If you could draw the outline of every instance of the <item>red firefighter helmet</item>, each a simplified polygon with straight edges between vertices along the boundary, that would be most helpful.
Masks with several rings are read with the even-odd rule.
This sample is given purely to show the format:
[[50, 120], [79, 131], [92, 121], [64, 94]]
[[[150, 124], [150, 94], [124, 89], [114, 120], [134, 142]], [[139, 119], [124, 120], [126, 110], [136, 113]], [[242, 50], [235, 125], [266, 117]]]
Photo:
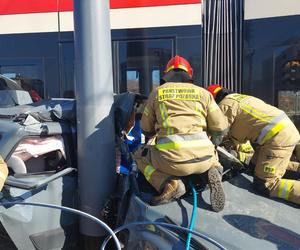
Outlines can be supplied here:
[[213, 96], [215, 100], [216, 98], [217, 93], [223, 88], [219, 85], [217, 84], [213, 84], [209, 86], [208, 85], [207, 89]]
[[193, 74], [193, 70], [189, 62], [184, 58], [178, 55], [175, 56], [169, 60], [165, 69], [165, 73], [166, 73], [174, 69], [180, 69], [188, 73], [188, 74], [192, 79]]

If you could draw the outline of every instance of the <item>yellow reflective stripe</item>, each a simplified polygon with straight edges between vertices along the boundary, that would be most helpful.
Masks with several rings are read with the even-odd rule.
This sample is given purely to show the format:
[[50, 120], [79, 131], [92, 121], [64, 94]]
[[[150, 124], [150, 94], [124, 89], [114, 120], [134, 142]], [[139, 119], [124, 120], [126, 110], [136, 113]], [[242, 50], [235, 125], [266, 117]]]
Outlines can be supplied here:
[[153, 166], [149, 165], [147, 165], [144, 170], [143, 173], [147, 181], [150, 181], [152, 175], [155, 171], [156, 170]]
[[265, 122], [270, 122], [273, 118], [253, 108], [252, 106], [243, 103], [241, 102], [250, 97], [246, 95], [236, 94], [229, 94], [228, 97], [237, 101], [241, 103], [241, 109], [245, 112], [249, 114], [253, 117]]
[[259, 144], [263, 144], [274, 136], [285, 127], [286, 123], [285, 119], [284, 121], [282, 121], [278, 123], [272, 128], [268, 131], [261, 141], [258, 141]]
[[258, 119], [264, 122], [269, 122], [274, 118], [272, 117], [271, 117], [254, 109], [253, 107], [246, 105], [242, 105], [241, 108], [243, 111], [247, 113], [253, 117]]
[[290, 191], [291, 191], [291, 189], [294, 184], [295, 180], [290, 180], [282, 179], [281, 181], [280, 179], [280, 184], [278, 193], [278, 197], [281, 198], [288, 200]]
[[293, 186], [294, 186], [295, 180], [287, 180], [288, 184], [287, 185], [287, 191], [286, 200], [288, 200], [290, 192]]
[[174, 134], [174, 130], [173, 128], [169, 126], [169, 120], [168, 113], [165, 103], [160, 103], [159, 106], [160, 111], [162, 119], [162, 124], [165, 129], [167, 129], [167, 135], [169, 135]]
[[249, 141], [245, 142], [247, 143], [241, 144], [239, 146], [239, 151], [247, 153], [253, 152], [254, 150]]
[[203, 146], [211, 146], [211, 141], [209, 140], [194, 140], [190, 141], [176, 141], [178, 142], [173, 141], [165, 143], [160, 144], [156, 144], [156, 148], [159, 150], [170, 150], [174, 149], [177, 150], [181, 148], [187, 148]]
[[160, 103], [159, 106], [159, 108], [163, 124], [163, 127], [166, 128], [167, 128], [167, 118], [168, 116], [166, 108], [164, 103]]
[[245, 162], [246, 158], [246, 154], [242, 152], [239, 152], [239, 159], [241, 162]]
[[144, 109], [144, 112], [143, 113], [147, 116], [149, 116], [149, 110], [146, 106]]
[[219, 109], [218, 105], [216, 103], [212, 103], [208, 108], [209, 113], [210, 112], [213, 112]]

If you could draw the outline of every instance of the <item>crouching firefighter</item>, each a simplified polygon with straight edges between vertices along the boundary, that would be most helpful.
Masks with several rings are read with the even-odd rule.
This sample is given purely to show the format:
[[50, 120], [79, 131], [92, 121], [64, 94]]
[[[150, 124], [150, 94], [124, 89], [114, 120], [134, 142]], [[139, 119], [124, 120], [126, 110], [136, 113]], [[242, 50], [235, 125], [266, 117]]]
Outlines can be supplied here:
[[292, 169], [290, 159], [294, 149], [300, 138], [298, 130], [293, 123], [282, 110], [268, 104], [257, 98], [251, 96], [233, 93], [228, 90], [223, 88], [219, 85], [211, 85], [207, 88], [211, 93], [227, 118], [230, 127], [228, 135], [231, 140], [237, 143], [245, 143], [248, 139], [254, 147], [255, 152], [250, 163], [254, 165], [254, 179], [253, 183], [256, 190], [271, 197], [281, 198], [300, 205], [300, 180], [288, 179], [283, 178], [287, 169]]
[[[218, 161], [214, 145], [212, 141], [216, 144], [221, 143], [224, 132], [227, 130], [227, 123], [226, 119], [208, 91], [202, 88], [192, 84], [192, 69], [188, 61], [177, 55], [168, 62], [166, 67], [165, 74], [161, 81], [161, 86], [151, 92], [143, 113], [141, 121], [141, 126], [142, 130], [147, 137], [155, 138], [151, 146], [149, 143], [143, 148], [141, 148], [135, 153], [134, 157], [140, 170], [144, 175], [148, 182], [157, 190], [160, 195], [156, 196], [151, 200], [150, 205], [156, 205], [163, 204], [179, 198], [186, 193], [185, 186], [180, 177], [195, 174], [201, 174], [205, 173], [210, 189], [210, 198], [213, 211], [219, 211], [224, 208], [225, 200], [225, 195], [222, 187], [220, 170], [222, 167]], [[209, 133], [211, 140], [208, 137], [207, 132]]]

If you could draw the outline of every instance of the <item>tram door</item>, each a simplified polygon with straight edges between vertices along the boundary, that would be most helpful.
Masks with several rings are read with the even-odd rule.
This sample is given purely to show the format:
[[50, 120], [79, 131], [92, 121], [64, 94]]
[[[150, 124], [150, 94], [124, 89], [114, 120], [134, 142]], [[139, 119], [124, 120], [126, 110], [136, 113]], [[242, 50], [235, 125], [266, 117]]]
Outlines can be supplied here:
[[142, 94], [148, 95], [155, 86], [158, 86], [166, 64], [173, 54], [174, 43], [173, 39], [144, 39], [142, 40], [135, 40], [115, 41], [113, 42], [114, 82], [114, 88], [116, 93], [120, 93], [128, 91], [134, 92], [138, 92]]

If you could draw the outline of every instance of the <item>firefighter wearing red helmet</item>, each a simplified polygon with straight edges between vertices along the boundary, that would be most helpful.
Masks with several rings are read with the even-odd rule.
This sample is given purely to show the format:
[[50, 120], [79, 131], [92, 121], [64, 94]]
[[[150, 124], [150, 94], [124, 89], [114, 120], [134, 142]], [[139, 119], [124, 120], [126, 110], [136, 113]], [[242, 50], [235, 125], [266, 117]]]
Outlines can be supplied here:
[[255, 152], [250, 162], [255, 166], [254, 171], [254, 188], [258, 191], [273, 197], [281, 198], [300, 205], [300, 180], [290, 179], [285, 179], [284, 176], [286, 170], [294, 171], [300, 168], [295, 166], [295, 162], [290, 161], [294, 149], [300, 138], [299, 132], [293, 123], [283, 111], [266, 103], [259, 99], [252, 96], [233, 93], [228, 90], [223, 88], [219, 85], [212, 85], [207, 88], [216, 101], [228, 120], [229, 128], [228, 136], [234, 143], [245, 143], [248, 139], [254, 147]]
[[[162, 79], [161, 86], [151, 92], [141, 120], [141, 127], [146, 136], [153, 139], [153, 144], [149, 143], [144, 147], [139, 149], [135, 154], [135, 159], [139, 168], [149, 183], [158, 191], [159, 195], [154, 197], [150, 203], [156, 205], [166, 203], [178, 198], [185, 194], [185, 186], [180, 177], [195, 174], [200, 174], [205, 173], [211, 188], [211, 204], [214, 211], [219, 211], [223, 209], [225, 202], [225, 196], [221, 182], [221, 175], [219, 171], [222, 168], [218, 160], [213, 142], [216, 144], [220, 143], [222, 137], [227, 128], [226, 119], [208, 91], [192, 83], [193, 70], [188, 61], [182, 57], [177, 55], [168, 62], [165, 70], [165, 74]], [[209, 139], [208, 134], [212, 137], [212, 141]]]

